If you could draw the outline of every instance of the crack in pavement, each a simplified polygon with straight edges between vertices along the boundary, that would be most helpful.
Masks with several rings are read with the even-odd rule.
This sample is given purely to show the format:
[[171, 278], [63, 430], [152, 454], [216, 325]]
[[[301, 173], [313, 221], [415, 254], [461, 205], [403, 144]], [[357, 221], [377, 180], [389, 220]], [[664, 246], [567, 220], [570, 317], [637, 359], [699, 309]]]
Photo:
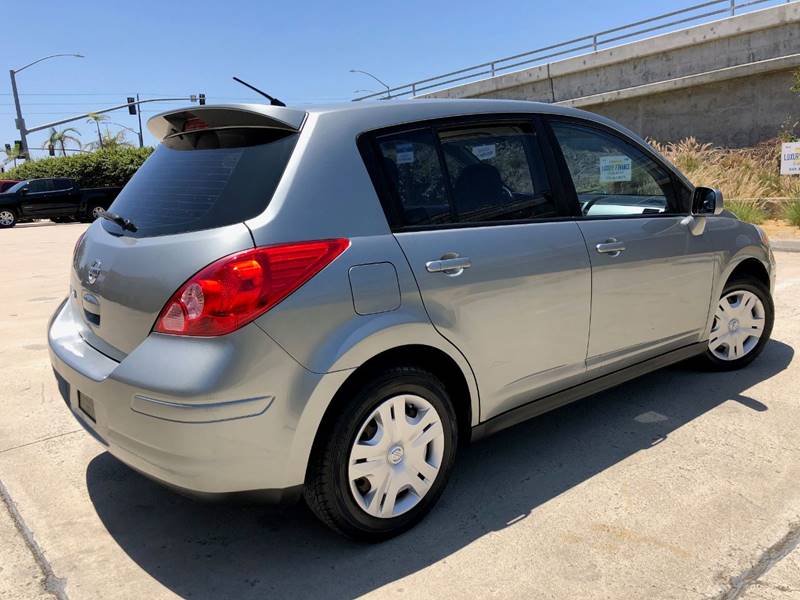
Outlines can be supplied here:
[[8, 511], [16, 528], [22, 537], [43, 575], [43, 590], [59, 600], [68, 600], [68, 596], [65, 590], [66, 579], [57, 577], [50, 564], [34, 537], [33, 533], [24, 521], [2, 480], [0, 480], [0, 498]]
[[800, 522], [794, 522], [785, 536], [775, 544], [765, 550], [757, 562], [743, 573], [729, 579], [729, 589], [716, 596], [716, 600], [735, 600], [748, 588], [753, 585], [779, 562], [788, 555], [800, 545]]
[[0, 449], [0, 454], [1, 454], [17, 449], [33, 445], [50, 440], [69, 435], [82, 431], [82, 428], [73, 430], [50, 436], [14, 446], [2, 449]]

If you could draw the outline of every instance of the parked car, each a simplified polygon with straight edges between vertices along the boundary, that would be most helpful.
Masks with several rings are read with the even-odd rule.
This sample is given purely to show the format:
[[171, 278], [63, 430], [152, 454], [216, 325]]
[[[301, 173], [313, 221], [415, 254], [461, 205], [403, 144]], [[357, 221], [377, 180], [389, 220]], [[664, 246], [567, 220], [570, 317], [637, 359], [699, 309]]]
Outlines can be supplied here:
[[75, 247], [69, 293], [48, 324], [50, 354], [61, 394], [77, 420], [113, 455], [156, 481], [198, 495], [255, 494], [276, 502], [304, 497], [313, 511], [332, 528], [355, 539], [382, 540], [412, 527], [431, 509], [445, 487], [460, 445], [675, 362], [692, 358], [720, 371], [744, 367], [762, 352], [773, 326], [774, 259], [764, 232], [724, 211], [721, 192], [695, 186], [635, 134], [600, 115], [539, 103], [485, 100], [414, 100], [314, 109], [243, 106], [207, 106], [164, 113], [149, 120], [149, 129], [162, 141], [103, 216], [88, 228]]
[[0, 193], [1, 193], [7, 190], [15, 184], [19, 182], [19, 180], [4, 179], [0, 179]]
[[0, 228], [13, 227], [18, 221], [34, 219], [51, 219], [57, 222], [76, 219], [88, 222], [99, 217], [110, 205], [121, 189], [117, 187], [82, 188], [71, 178], [42, 178], [17, 182], [0, 195]]

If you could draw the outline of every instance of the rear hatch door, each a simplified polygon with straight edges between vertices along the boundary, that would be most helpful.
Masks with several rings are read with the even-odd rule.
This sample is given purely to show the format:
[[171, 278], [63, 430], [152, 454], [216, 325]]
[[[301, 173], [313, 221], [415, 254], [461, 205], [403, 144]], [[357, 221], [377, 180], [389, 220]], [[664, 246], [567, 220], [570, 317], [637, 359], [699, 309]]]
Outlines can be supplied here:
[[153, 118], [147, 126], [164, 140], [114, 200], [108, 211], [125, 219], [131, 226], [105, 219], [94, 222], [76, 248], [71, 279], [71, 301], [82, 318], [83, 336], [90, 345], [119, 361], [148, 336], [162, 308], [174, 292], [197, 271], [222, 257], [254, 246], [251, 233], [243, 222], [260, 214], [268, 204], [294, 148], [305, 112], [269, 107], [205, 107], [166, 113]]

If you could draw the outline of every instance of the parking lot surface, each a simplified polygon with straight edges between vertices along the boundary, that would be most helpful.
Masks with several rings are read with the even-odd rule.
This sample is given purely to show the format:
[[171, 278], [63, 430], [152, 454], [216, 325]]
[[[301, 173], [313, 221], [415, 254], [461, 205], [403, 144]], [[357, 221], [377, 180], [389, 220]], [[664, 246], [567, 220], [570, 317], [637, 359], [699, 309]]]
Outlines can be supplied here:
[[413, 531], [375, 547], [349, 542], [328, 531], [304, 508], [198, 503], [163, 489], [117, 462], [75, 423], [57, 392], [46, 350], [46, 321], [65, 294], [72, 247], [86, 225], [39, 225], [0, 231], [3, 280], [0, 290], [0, 532], [0, 598], [223, 598], [347, 598], [355, 596], [425, 598], [800, 598], [800, 551], [793, 552], [800, 538], [800, 371], [794, 349], [800, 346], [800, 253], [778, 253], [777, 318], [772, 341], [758, 360], [744, 371], [726, 374], [703, 373], [681, 364], [597, 395], [477, 443], [462, 453], [449, 486], [434, 512]]

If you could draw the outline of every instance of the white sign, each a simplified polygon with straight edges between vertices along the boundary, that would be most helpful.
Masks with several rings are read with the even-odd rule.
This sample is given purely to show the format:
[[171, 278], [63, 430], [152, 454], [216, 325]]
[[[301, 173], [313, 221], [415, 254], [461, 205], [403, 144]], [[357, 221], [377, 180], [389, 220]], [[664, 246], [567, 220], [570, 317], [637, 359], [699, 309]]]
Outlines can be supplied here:
[[415, 159], [414, 154], [414, 145], [411, 143], [398, 143], [395, 145], [396, 159], [396, 164], [399, 165], [413, 163]]
[[493, 158], [496, 156], [496, 144], [487, 144], [485, 145], [476, 146], [472, 148], [472, 152], [474, 156], [481, 160], [485, 160]]
[[800, 142], [782, 143], [781, 164], [780, 175], [800, 175]]
[[632, 159], [623, 155], [613, 155], [609, 156], [600, 156], [600, 183], [617, 182], [624, 182], [631, 181], [632, 177]]

